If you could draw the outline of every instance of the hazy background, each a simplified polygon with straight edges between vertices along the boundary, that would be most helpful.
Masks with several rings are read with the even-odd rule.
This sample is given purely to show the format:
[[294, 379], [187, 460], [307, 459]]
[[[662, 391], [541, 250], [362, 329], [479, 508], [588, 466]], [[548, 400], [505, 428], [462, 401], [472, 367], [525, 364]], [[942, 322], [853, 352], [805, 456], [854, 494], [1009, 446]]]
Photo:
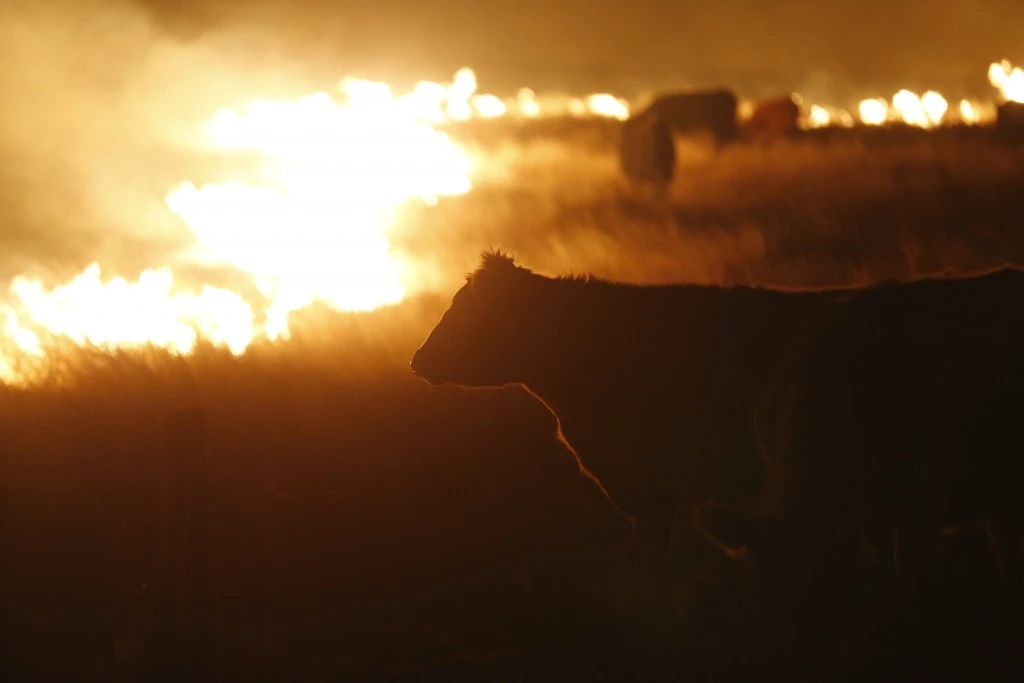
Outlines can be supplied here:
[[189, 239], [188, 230], [164, 208], [163, 197], [177, 182], [242, 178], [249, 165], [198, 149], [197, 126], [219, 107], [242, 105], [255, 96], [293, 97], [334, 86], [344, 74], [384, 80], [400, 87], [421, 79], [445, 80], [466, 64], [477, 70], [481, 90], [505, 94], [521, 86], [578, 93], [609, 90], [626, 97], [657, 88], [726, 84], [750, 98], [795, 89], [813, 100], [833, 102], [890, 94], [900, 87], [941, 89], [948, 97], [995, 95], [985, 78], [992, 60], [1023, 57], [1018, 41], [1024, 6], [1013, 0], [908, 0], [820, 3], [809, 0], [692, 2], [528, 0], [376, 0], [372, 2], [325, 2], [313, 0], [0, 0], [0, 145], [0, 284], [19, 273], [39, 275], [56, 285], [97, 259], [108, 274], [135, 275], [145, 267], [167, 264]]
[[1013, 0], [867, 0], [823, 3], [816, 0], [716, 0], [712, 2], [653, 0], [502, 0], [484, 3], [467, 0], [382, 0], [371, 2], [196, 0], [139, 0], [161, 24], [181, 35], [194, 37], [223, 26], [245, 24], [265, 33], [263, 39], [281, 49], [313, 57], [335, 59], [357, 69], [397, 78], [416, 77], [424, 70], [443, 76], [462, 64], [472, 64], [482, 76], [482, 83], [497, 89], [530, 83], [537, 87], [641, 87], [660, 82], [754, 79], [809, 81], [833, 79], [880, 87], [897, 79], [934, 79], [939, 85], [984, 79], [984, 67], [995, 58], [1019, 56], [1019, 27], [1024, 17], [1024, 7]]

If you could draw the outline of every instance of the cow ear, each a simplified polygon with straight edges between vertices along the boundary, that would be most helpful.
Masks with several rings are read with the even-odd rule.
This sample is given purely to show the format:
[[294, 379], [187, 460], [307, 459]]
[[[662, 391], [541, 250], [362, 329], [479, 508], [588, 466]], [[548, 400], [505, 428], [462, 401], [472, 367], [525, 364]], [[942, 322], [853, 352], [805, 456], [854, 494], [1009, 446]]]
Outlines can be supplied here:
[[756, 533], [756, 523], [736, 512], [709, 505], [694, 509], [693, 514], [694, 524], [698, 531], [727, 555], [734, 559], [740, 559], [746, 555]]

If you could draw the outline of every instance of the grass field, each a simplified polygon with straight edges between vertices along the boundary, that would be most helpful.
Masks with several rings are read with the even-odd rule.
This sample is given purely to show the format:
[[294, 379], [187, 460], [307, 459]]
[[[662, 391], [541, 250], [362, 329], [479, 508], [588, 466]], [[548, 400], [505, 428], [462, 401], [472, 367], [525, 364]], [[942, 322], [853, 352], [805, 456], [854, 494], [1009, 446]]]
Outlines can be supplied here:
[[[941, 272], [965, 272], [1024, 260], [1024, 144], [975, 130], [815, 132], [802, 141], [728, 150], [716, 158], [690, 146], [668, 202], [653, 203], [628, 190], [616, 175], [613, 122], [526, 130], [485, 126], [456, 133], [492, 160], [471, 194], [405, 212], [391, 239], [396, 253], [417, 263], [425, 286], [401, 304], [362, 315], [308, 311], [289, 344], [255, 347], [241, 359], [206, 347], [184, 359], [153, 351], [108, 354], [70, 349], [55, 359], [52, 381], [29, 389], [0, 389], [0, 570], [3, 629], [0, 657], [12, 680], [149, 680], [157, 670], [193, 663], [193, 679], [230, 680], [557, 680], [746, 679], [772, 671], [795, 677], [815, 654], [787, 635], [787, 614], [772, 611], [756, 579], [707, 546], [678, 558], [679, 576], [668, 585], [653, 583], [638, 570], [627, 525], [577, 472], [575, 461], [555, 440], [555, 418], [518, 388], [481, 392], [428, 387], [410, 374], [408, 361], [483, 248], [502, 244], [541, 273], [580, 272], [635, 282], [755, 283], [788, 286], [860, 284]], [[951, 643], [972, 656], [994, 640], [977, 625], [994, 614], [988, 585], [964, 582], [939, 586], [921, 606], [898, 618], [866, 599], [870, 637], [848, 646], [858, 655], [895, 651], [933, 652], [921, 667], [951, 673]], [[209, 455], [196, 466], [197, 514], [190, 521], [191, 566], [175, 565], [168, 510], [174, 505], [171, 415], [188, 410], [206, 411]], [[881, 675], [867, 657], [857, 678]]]

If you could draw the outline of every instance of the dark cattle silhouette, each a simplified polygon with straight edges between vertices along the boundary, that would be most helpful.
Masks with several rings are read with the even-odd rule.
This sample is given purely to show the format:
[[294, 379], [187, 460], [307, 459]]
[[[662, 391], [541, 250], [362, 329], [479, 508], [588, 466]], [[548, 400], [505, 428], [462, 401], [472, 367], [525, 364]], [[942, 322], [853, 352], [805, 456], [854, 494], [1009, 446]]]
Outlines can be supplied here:
[[664, 95], [652, 101], [641, 114], [654, 113], [675, 133], [682, 134], [704, 131], [711, 133], [718, 144], [726, 144], [735, 140], [739, 134], [737, 111], [738, 107], [738, 99], [732, 91], [725, 89], [681, 92]]
[[635, 183], [654, 183], [662, 189], [672, 178], [676, 161], [672, 134], [684, 135], [700, 132], [708, 132], [719, 146], [735, 140], [739, 134], [737, 115], [738, 100], [733, 92], [723, 89], [673, 93], [659, 97], [623, 124], [620, 152], [620, 162], [624, 175]]
[[785, 559], [790, 573], [798, 565], [806, 569], [853, 559], [855, 545], [868, 538], [907, 573], [921, 572], [944, 528], [981, 523], [989, 532], [1009, 580], [1019, 581], [1024, 475], [1024, 431], [1018, 422], [1024, 411], [1024, 273], [1013, 268], [972, 277], [935, 279], [873, 287], [826, 305], [790, 348], [762, 402], [755, 430], [768, 460], [767, 492], [761, 508], [780, 514], [753, 520], [715, 510], [702, 511], [697, 518], [704, 529], [736, 554], [745, 543]]
[[1024, 103], [1020, 103], [1011, 101], [1007, 101], [999, 104], [997, 108], [997, 116], [996, 125], [998, 129], [1018, 133], [1024, 130]]
[[576, 452], [582, 469], [596, 477], [614, 503], [637, 523], [637, 533], [656, 547], [665, 544], [677, 506], [714, 502], [747, 510], [761, 498], [763, 468], [750, 424], [754, 406], [770, 382], [774, 368], [795, 327], [816, 308], [843, 295], [839, 292], [784, 292], [762, 289], [690, 285], [642, 286], [614, 283], [587, 277], [550, 278], [529, 271], [501, 253], [488, 253], [412, 360], [412, 371], [431, 383], [481, 387], [520, 384], [544, 402], [557, 417], [563, 437]]
[[753, 141], [772, 141], [797, 135], [799, 130], [800, 107], [791, 95], [761, 101], [756, 105], [749, 119], [745, 121], [742, 127], [744, 137]]
[[669, 128], [656, 113], [648, 112], [642, 115], [630, 118], [622, 124], [619, 152], [620, 156], [620, 165], [626, 178], [638, 185], [652, 185], [656, 191], [663, 191], [673, 177], [676, 160], [673, 137]]

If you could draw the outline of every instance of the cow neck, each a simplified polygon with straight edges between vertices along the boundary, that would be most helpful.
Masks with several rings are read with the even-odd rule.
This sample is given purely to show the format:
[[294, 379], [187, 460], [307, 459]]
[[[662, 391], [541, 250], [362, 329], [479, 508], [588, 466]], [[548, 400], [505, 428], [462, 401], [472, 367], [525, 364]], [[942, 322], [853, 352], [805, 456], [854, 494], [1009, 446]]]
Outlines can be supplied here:
[[548, 283], [544, 309], [549, 315], [538, 327], [547, 330], [543, 340], [535, 346], [536, 356], [531, 362], [525, 385], [558, 415], [572, 421], [574, 414], [585, 414], [588, 420], [606, 414], [612, 420], [620, 408], [624, 390], [631, 394], [654, 374], [661, 374], [655, 366], [679, 355], [679, 321], [690, 317], [699, 287], [689, 285], [650, 287], [616, 284], [595, 280], [556, 279]]

